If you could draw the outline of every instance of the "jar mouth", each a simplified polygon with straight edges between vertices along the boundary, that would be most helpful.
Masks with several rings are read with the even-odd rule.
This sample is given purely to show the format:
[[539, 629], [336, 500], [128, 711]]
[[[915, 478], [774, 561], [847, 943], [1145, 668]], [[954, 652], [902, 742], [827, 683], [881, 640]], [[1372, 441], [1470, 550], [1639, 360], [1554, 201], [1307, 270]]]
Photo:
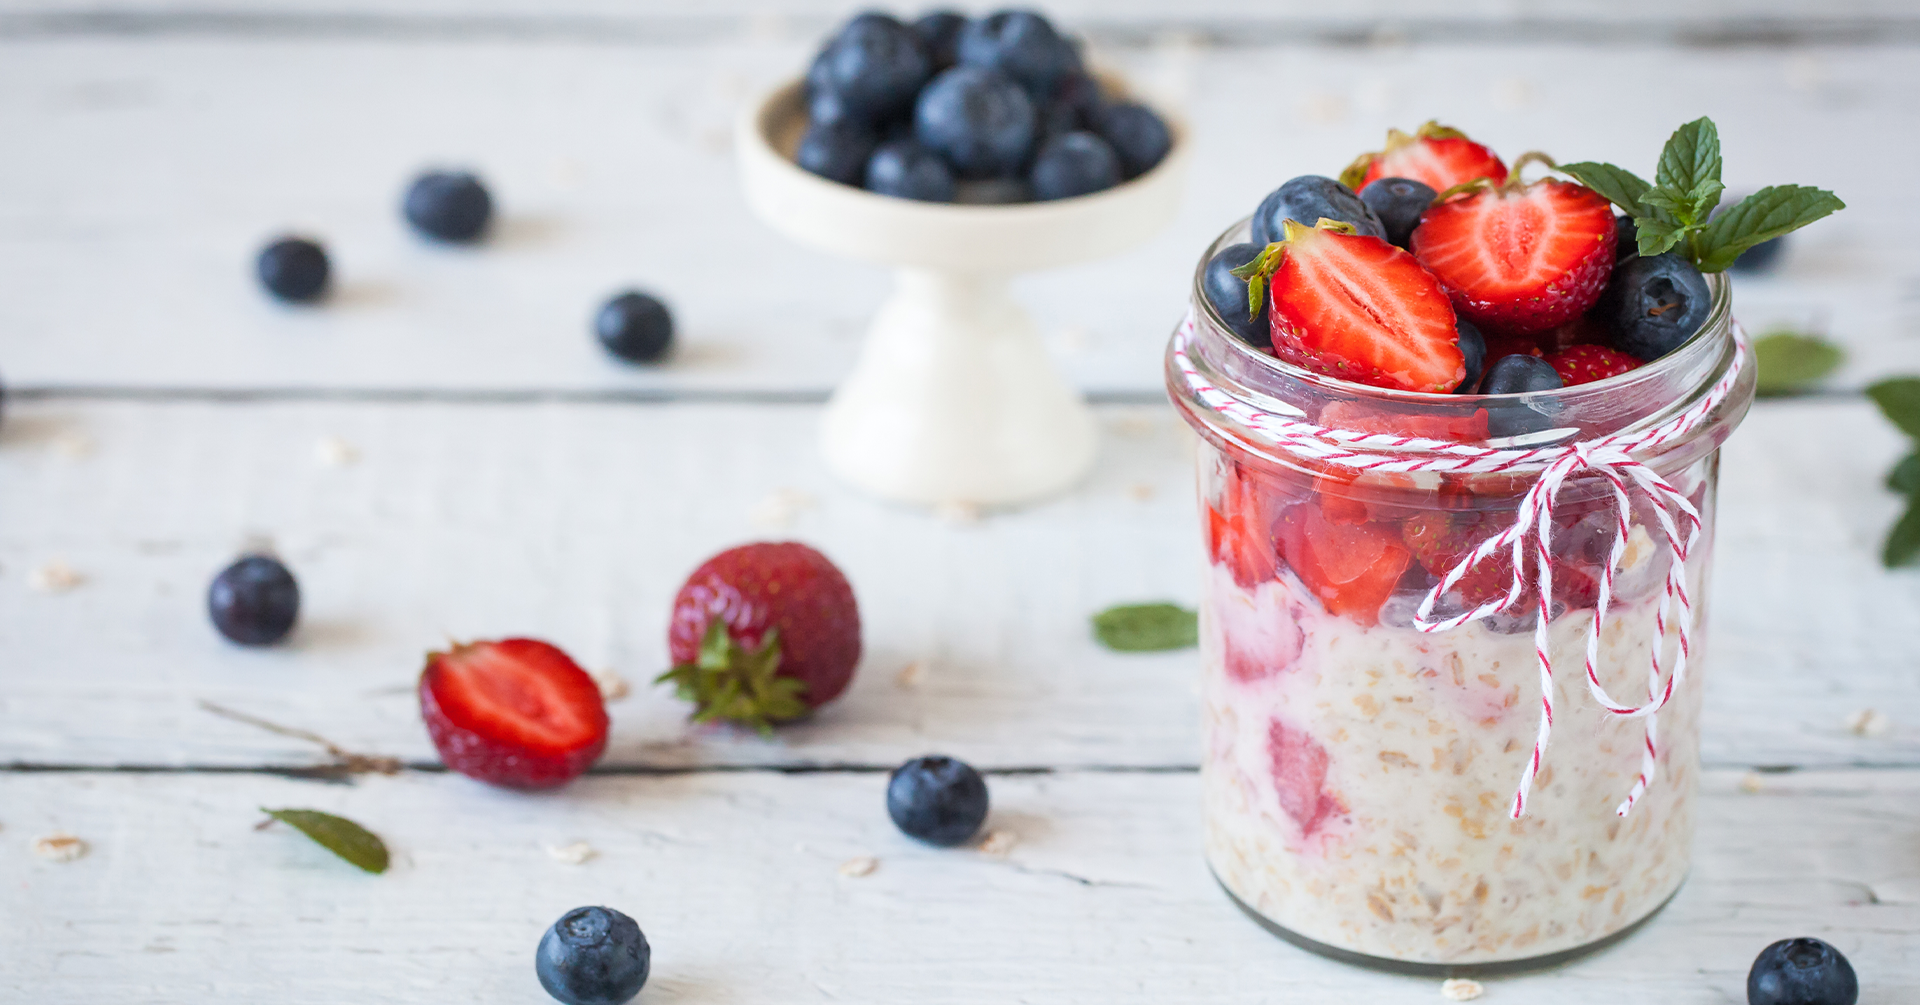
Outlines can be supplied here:
[[[1717, 370], [1731, 358], [1731, 285], [1724, 273], [1705, 274], [1712, 298], [1708, 316], [1691, 336], [1676, 349], [1629, 372], [1577, 385], [1516, 396], [1422, 392], [1379, 387], [1313, 372], [1253, 347], [1235, 336], [1203, 291], [1206, 266], [1223, 247], [1250, 239], [1250, 215], [1228, 228], [1207, 249], [1194, 271], [1190, 298], [1197, 317], [1209, 331], [1219, 334], [1220, 347], [1209, 351], [1231, 355], [1237, 384], [1268, 371], [1281, 382], [1296, 383], [1323, 396], [1365, 400], [1420, 409], [1466, 406], [1520, 398], [1539, 407], [1558, 410], [1610, 396], [1633, 396], [1635, 392], [1671, 384], [1677, 377], [1690, 384], [1682, 375]], [[1646, 418], [1655, 422], [1669, 413], [1664, 408]]]

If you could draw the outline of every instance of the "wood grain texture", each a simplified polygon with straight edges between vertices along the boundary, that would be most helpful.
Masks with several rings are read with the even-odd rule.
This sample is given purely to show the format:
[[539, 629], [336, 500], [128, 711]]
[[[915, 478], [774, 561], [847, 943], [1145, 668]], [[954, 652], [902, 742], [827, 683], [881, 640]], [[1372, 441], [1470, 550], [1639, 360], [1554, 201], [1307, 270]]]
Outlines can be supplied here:
[[[880, 270], [826, 258], [784, 242], [749, 215], [737, 191], [726, 132], [740, 100], [802, 66], [811, 40], [745, 30], [720, 40], [621, 44], [562, 39], [47, 37], [0, 39], [0, 111], [22, 156], [0, 162], [0, 373], [25, 387], [661, 392], [751, 391], [822, 396], [845, 372], [888, 280]], [[1884, 176], [1920, 123], [1916, 47], [1680, 48], [1659, 45], [1447, 44], [1209, 48], [1171, 35], [1150, 45], [1110, 47], [1101, 55], [1193, 119], [1196, 162], [1181, 216], [1158, 240], [1106, 263], [1023, 278], [1017, 286], [1073, 380], [1090, 391], [1153, 396], [1159, 385], [1159, 355], [1201, 249], [1280, 180], [1305, 172], [1333, 173], [1395, 126], [1435, 117], [1463, 126], [1510, 157], [1528, 148], [1650, 169], [1661, 143], [1679, 119], [1705, 111], [1720, 121], [1734, 189], [1787, 181], [1832, 187], [1853, 207], [1796, 237], [1780, 276], [1738, 283], [1739, 313], [1756, 332], [1780, 323], [1825, 330], [1853, 353], [1834, 386], [1846, 388], [1887, 373], [1920, 370], [1918, 209]], [[490, 181], [503, 211], [496, 240], [479, 250], [427, 247], [404, 232], [395, 207], [406, 178], [427, 164], [472, 165]], [[588, 336], [587, 321], [601, 299], [630, 284], [659, 290], [677, 310], [686, 351], [664, 369], [629, 369], [607, 359]], [[321, 235], [335, 252], [339, 295], [321, 309], [281, 309], [255, 290], [249, 262], [259, 244], [286, 228]], [[1649, 114], [1686, 94], [1685, 109]]]
[[[455, 776], [410, 774], [342, 787], [258, 777], [0, 774], [0, 883], [9, 893], [0, 924], [0, 997], [148, 1003], [187, 999], [286, 1002], [547, 1002], [532, 973], [533, 948], [544, 928], [571, 906], [605, 903], [634, 915], [653, 945], [653, 975], [640, 1003], [827, 1002], [1312, 1002], [1333, 1005], [1420, 1005], [1440, 1001], [1438, 980], [1386, 976], [1323, 960], [1282, 944], [1245, 919], [1216, 889], [1202, 861], [1195, 775], [1073, 773], [991, 777], [992, 827], [1018, 837], [1006, 856], [922, 847], [897, 834], [883, 812], [884, 774], [708, 774], [663, 778], [590, 778], [542, 797], [499, 792]], [[1739, 1000], [1752, 956], [1776, 938], [1817, 934], [1848, 954], [1862, 979], [1861, 1005], [1898, 1005], [1920, 997], [1920, 865], [1920, 772], [1769, 775], [1750, 793], [1732, 771], [1707, 774], [1695, 870], [1677, 898], [1642, 934], [1563, 970], [1487, 982], [1489, 1003], [1720, 1005]], [[365, 876], [282, 826], [255, 833], [259, 807], [293, 805], [343, 814], [379, 832], [395, 854], [387, 875]], [[87, 856], [64, 865], [35, 858], [27, 846], [56, 829], [88, 841]], [[542, 848], [582, 841], [600, 854], [580, 867], [555, 862]], [[838, 866], [863, 855], [879, 860], [870, 876], [843, 878]]]
[[[534, 634], [566, 647], [588, 668], [617, 670], [635, 693], [617, 705], [607, 766], [886, 764], [943, 748], [987, 766], [1180, 766], [1198, 761], [1194, 654], [1112, 655], [1091, 641], [1087, 617], [1114, 602], [1196, 599], [1200, 555], [1186, 432], [1167, 407], [1104, 407], [1100, 464], [1086, 486], [1053, 503], [964, 525], [869, 502], [832, 481], [815, 462], [813, 405], [66, 403], [21, 406], [0, 440], [0, 763], [190, 765], [316, 764], [315, 749], [201, 712], [201, 698], [324, 734], [353, 751], [432, 761], [410, 689], [425, 650], [455, 638]], [[1898, 502], [1879, 485], [1901, 442], [1863, 400], [1761, 404], [1727, 448], [1711, 618], [1706, 759], [1712, 765], [1920, 764], [1920, 576], [1880, 570], [1875, 555]], [[744, 540], [789, 537], [814, 542], [846, 569], [862, 601], [868, 656], [848, 697], [771, 741], [685, 728], [683, 706], [646, 682], [663, 667], [666, 609], [682, 577], [708, 554]], [[289, 646], [253, 652], [224, 644], [205, 620], [203, 593], [210, 576], [258, 534], [272, 540], [302, 580], [303, 621]], [[86, 579], [67, 593], [35, 593], [30, 573], [59, 557]], [[784, 490], [812, 498], [783, 528], [754, 517]], [[1892, 732], [1867, 739], [1847, 732], [1847, 716], [1870, 707], [1891, 718]], [[361, 454], [349, 467], [321, 464], [315, 445], [332, 436]], [[895, 680], [914, 661], [925, 669], [912, 688]]]

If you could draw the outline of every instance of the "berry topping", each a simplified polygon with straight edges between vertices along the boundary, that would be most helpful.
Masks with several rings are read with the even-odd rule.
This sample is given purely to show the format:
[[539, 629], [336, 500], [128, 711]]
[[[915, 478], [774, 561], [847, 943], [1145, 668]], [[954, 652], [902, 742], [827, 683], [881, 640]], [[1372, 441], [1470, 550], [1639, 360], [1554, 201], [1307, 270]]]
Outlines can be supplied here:
[[482, 235], [491, 219], [493, 208], [490, 194], [475, 175], [464, 172], [430, 171], [417, 177], [406, 192], [403, 203], [403, 213], [408, 222], [422, 235], [443, 241], [461, 243], [474, 241]]
[[915, 109], [915, 139], [946, 158], [960, 178], [1009, 177], [1024, 167], [1032, 149], [1037, 127], [1036, 109], [1028, 93], [1010, 77], [997, 70], [963, 64], [938, 74], [920, 93]]
[[1269, 727], [1268, 751], [1276, 793], [1282, 810], [1300, 826], [1303, 833], [1310, 836], [1338, 805], [1323, 792], [1328, 766], [1328, 756], [1324, 748], [1303, 730], [1292, 728], [1276, 718]]
[[1638, 254], [1638, 230], [1632, 216], [1618, 213], [1615, 217], [1616, 231], [1616, 264]]
[[803, 135], [795, 154], [795, 161], [801, 168], [827, 179], [849, 185], [861, 185], [868, 162], [877, 144], [877, 138], [867, 125], [852, 118], [813, 122]]
[[633, 998], [645, 984], [650, 972], [650, 946], [637, 924], [628, 915], [610, 908], [589, 905], [568, 911], [545, 932], [536, 951], [536, 975], [547, 992], [565, 1005], [619, 1005]]
[[594, 321], [595, 334], [604, 349], [619, 359], [633, 363], [655, 363], [664, 358], [672, 344], [674, 329], [672, 317], [664, 303], [655, 297], [638, 291], [629, 291], [614, 296], [602, 306]]
[[278, 642], [290, 632], [297, 619], [300, 602], [299, 588], [290, 571], [277, 559], [264, 555], [248, 555], [239, 559], [220, 572], [211, 583], [207, 596], [209, 614], [217, 630], [226, 638], [241, 645], [262, 646]]
[[434, 745], [448, 768], [486, 783], [517, 788], [545, 788], [561, 785], [584, 772], [605, 750], [609, 724], [598, 684], [563, 651], [545, 642], [525, 637], [454, 645], [448, 651], [430, 653], [418, 686], [422, 715]]
[[[1472, 512], [1449, 513], [1430, 509], [1408, 517], [1402, 525], [1402, 539], [1420, 565], [1436, 580], [1444, 576], [1463, 560], [1489, 536], [1502, 528]], [[1512, 585], [1511, 557], [1497, 552], [1473, 566], [1454, 587], [1471, 607], [1505, 595]]]
[[960, 64], [1003, 72], [1024, 87], [1037, 102], [1051, 96], [1058, 82], [1069, 73], [1080, 68], [1080, 58], [1072, 44], [1060, 36], [1047, 19], [1030, 11], [1004, 10], [969, 22], [959, 33], [956, 50]]
[[261, 283], [274, 297], [287, 302], [304, 303], [319, 299], [326, 288], [330, 273], [329, 260], [323, 248], [315, 241], [296, 237], [283, 237], [264, 247], [256, 259], [256, 272]]
[[1797, 938], [1773, 943], [1761, 952], [1750, 969], [1747, 981], [1747, 998], [1749, 1005], [1856, 1005], [1859, 993], [1858, 979], [1847, 958], [1831, 945], [1814, 938]]
[[1284, 239], [1284, 221], [1291, 220], [1306, 227], [1313, 227], [1323, 218], [1353, 225], [1357, 233], [1385, 239], [1387, 231], [1381, 221], [1366, 204], [1347, 187], [1332, 179], [1314, 174], [1290, 179], [1264, 198], [1254, 213], [1251, 225], [1253, 242], [1263, 246]]
[[1424, 183], [1404, 178], [1382, 178], [1368, 186], [1359, 193], [1359, 198], [1379, 219], [1384, 226], [1386, 239], [1397, 247], [1408, 249], [1411, 234], [1420, 221], [1422, 215], [1436, 197], [1436, 191]]
[[1055, 135], [1040, 147], [1029, 176], [1034, 199], [1043, 200], [1063, 199], [1098, 192], [1118, 184], [1121, 179], [1121, 161], [1111, 145], [1095, 133], [1076, 130]]
[[1488, 355], [1488, 345], [1482, 333], [1468, 320], [1456, 317], [1457, 345], [1462, 354], [1465, 375], [1458, 386], [1454, 389], [1454, 393], [1466, 394], [1475, 393], [1483, 376]]
[[1125, 177], [1134, 178], [1150, 170], [1160, 162], [1171, 148], [1172, 137], [1164, 121], [1147, 106], [1136, 103], [1121, 103], [1102, 107], [1094, 114], [1093, 123], [1096, 131], [1112, 146], [1119, 156]]
[[1414, 255], [1444, 285], [1460, 312], [1490, 335], [1527, 335], [1545, 331], [1574, 319], [1597, 301], [1613, 266], [1616, 226], [1609, 202], [1584, 186], [1545, 178], [1527, 186], [1486, 187], [1439, 201], [1429, 208], [1410, 239]]
[[1285, 240], [1269, 247], [1247, 271], [1250, 276], [1269, 271], [1268, 292], [1273, 352], [1281, 358], [1312, 371], [1375, 386], [1415, 391], [1450, 392], [1463, 380], [1465, 369], [1452, 308], [1438, 283], [1410, 255], [1377, 238], [1305, 226], [1289, 219], [1283, 224]]
[[1557, 373], [1565, 386], [1573, 386], [1600, 380], [1630, 371], [1642, 365], [1640, 360], [1604, 346], [1589, 344], [1578, 344], [1543, 359]]
[[1341, 175], [1341, 181], [1358, 192], [1383, 178], [1404, 178], [1423, 183], [1437, 192], [1483, 177], [1496, 186], [1507, 180], [1508, 168], [1488, 148], [1472, 141], [1457, 130], [1428, 121], [1411, 136], [1396, 129], [1389, 129], [1385, 150], [1361, 155]]
[[965, 762], [944, 756], [923, 756], [905, 762], [891, 773], [887, 789], [886, 802], [889, 815], [900, 830], [909, 836], [935, 845], [954, 846], [969, 840], [979, 829], [988, 814], [989, 796], [985, 781], [979, 773]]
[[1479, 393], [1490, 395], [1521, 394], [1553, 390], [1564, 386], [1561, 376], [1551, 364], [1537, 355], [1513, 354], [1500, 357], [1489, 367]]
[[1345, 616], [1362, 625], [1374, 625], [1381, 607], [1390, 595], [1410, 562], [1411, 554], [1393, 530], [1368, 523], [1339, 523], [1329, 518], [1320, 505], [1311, 502], [1293, 505], [1284, 511], [1275, 529], [1287, 564], [1330, 614]]
[[955, 183], [951, 169], [941, 157], [910, 139], [899, 139], [882, 144], [874, 151], [865, 168], [865, 188], [878, 194], [931, 202], [950, 202], [954, 199]]
[[695, 703], [695, 721], [729, 720], [769, 732], [773, 723], [796, 719], [838, 697], [850, 682], [861, 653], [860, 617], [853, 592], [843, 573], [821, 553], [801, 543], [748, 543], [708, 558], [684, 583], [674, 601], [668, 640], [674, 667], [658, 679], [674, 682], [680, 697]]
[[929, 57], [934, 73], [948, 68], [957, 62], [957, 46], [959, 37], [969, 20], [962, 14], [948, 10], [935, 10], [919, 17], [909, 25]]
[[1254, 472], [1238, 464], [1228, 469], [1219, 507], [1208, 507], [1208, 547], [1215, 561], [1225, 563], [1238, 586], [1250, 590], [1275, 576], [1276, 568], [1273, 525], [1278, 498], [1270, 486], [1261, 484]]
[[1601, 297], [1596, 312], [1608, 328], [1614, 348], [1640, 359], [1655, 360], [1676, 349], [1695, 333], [1710, 313], [1712, 294], [1700, 270], [1680, 255], [1669, 251], [1660, 255], [1630, 258], [1613, 269], [1611, 279]]
[[810, 108], [821, 94], [831, 94], [846, 117], [869, 125], [908, 107], [932, 73], [930, 58], [914, 32], [890, 16], [868, 12], [851, 19], [819, 54], [807, 73]]
[[1258, 348], [1268, 348], [1271, 343], [1267, 301], [1262, 297], [1257, 315], [1249, 313], [1248, 281], [1235, 275], [1232, 270], [1246, 266], [1260, 256], [1263, 246], [1243, 243], [1227, 246], [1210, 259], [1203, 275], [1202, 286], [1206, 298], [1233, 332], [1243, 341]]

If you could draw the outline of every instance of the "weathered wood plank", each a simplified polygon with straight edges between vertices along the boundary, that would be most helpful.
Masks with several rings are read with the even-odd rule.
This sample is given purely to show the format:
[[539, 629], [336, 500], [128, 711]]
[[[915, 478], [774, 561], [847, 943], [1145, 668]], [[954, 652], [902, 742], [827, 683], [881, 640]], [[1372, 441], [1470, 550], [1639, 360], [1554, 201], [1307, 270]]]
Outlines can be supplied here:
[[[1299, 1001], [1419, 1005], [1440, 1000], [1437, 980], [1384, 976], [1313, 957], [1274, 940], [1240, 915], [1214, 886], [1200, 857], [1197, 780], [1193, 775], [1076, 773], [992, 777], [993, 827], [1018, 838], [1007, 855], [920, 847], [896, 833], [884, 814], [882, 774], [707, 774], [661, 778], [591, 778], [544, 797], [501, 793], [453, 776], [410, 774], [341, 788], [263, 777], [0, 773], [0, 881], [10, 893], [0, 920], [0, 995], [168, 1003], [188, 996], [211, 1001], [546, 1001], [531, 972], [532, 949], [545, 925], [577, 904], [608, 904], [633, 914], [652, 942], [654, 974], [642, 1002]], [[1920, 772], [1770, 775], [1754, 794], [1730, 771], [1706, 776], [1696, 869], [1676, 900], [1644, 932], [1603, 954], [1555, 972], [1489, 981], [1487, 1000], [1606, 1005], [1632, 1000], [1711, 1005], [1741, 1000], [1745, 972], [1757, 950], [1780, 937], [1819, 935], [1848, 953], [1863, 981], [1862, 1005], [1894, 1005], [1920, 996], [1920, 879], [1911, 854], [1920, 829]], [[364, 876], [283, 827], [256, 834], [257, 806], [312, 806], [356, 818], [385, 837], [396, 859], [388, 875]], [[30, 843], [57, 829], [86, 839], [91, 853], [64, 865], [36, 858]], [[600, 854], [580, 867], [558, 863], [542, 849], [581, 840]], [[861, 855], [879, 859], [871, 875], [846, 879], [837, 867]]]
[[[425, 650], [447, 639], [533, 633], [631, 681], [635, 694], [612, 707], [616, 727], [607, 765], [891, 763], [926, 749], [948, 749], [985, 765], [1190, 765], [1198, 759], [1194, 656], [1106, 654], [1089, 639], [1086, 616], [1116, 601], [1196, 598], [1199, 551], [1185, 434], [1166, 407], [1103, 407], [1104, 453], [1088, 485], [1051, 504], [963, 525], [871, 503], [831, 481], [814, 460], [814, 406], [88, 403], [43, 401], [16, 408], [0, 441], [0, 763], [220, 765], [314, 764], [312, 748], [200, 712], [200, 698], [321, 732], [350, 749], [432, 760], [409, 687]], [[1897, 510], [1878, 482], [1901, 448], [1897, 434], [1863, 402], [1764, 403], [1728, 447], [1714, 582], [1706, 758], [1716, 764], [1920, 764], [1920, 575], [1877, 568], [1878, 540]], [[848, 698], [772, 741], [684, 730], [682, 705], [645, 682], [663, 667], [666, 609], [681, 578], [706, 555], [742, 540], [793, 537], [816, 543], [846, 568], [863, 602], [869, 656]], [[251, 652], [224, 644], [204, 619], [205, 582], [255, 534], [270, 537], [302, 579], [307, 608], [290, 647]], [[58, 557], [86, 578], [69, 593], [35, 592], [32, 571]], [[1853, 736], [1846, 718], [1872, 707], [1894, 724], [1884, 736]], [[324, 438], [338, 438], [361, 456], [349, 466], [327, 466], [315, 454]], [[785, 491], [803, 493], [785, 528], [766, 523]], [[895, 679], [913, 661], [926, 667], [912, 688]]]

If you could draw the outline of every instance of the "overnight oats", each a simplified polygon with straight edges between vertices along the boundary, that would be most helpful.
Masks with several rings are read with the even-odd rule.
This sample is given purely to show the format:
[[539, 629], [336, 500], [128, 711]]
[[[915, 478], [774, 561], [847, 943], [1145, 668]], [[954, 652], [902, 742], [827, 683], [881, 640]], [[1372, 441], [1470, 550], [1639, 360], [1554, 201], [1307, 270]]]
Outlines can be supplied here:
[[[1608, 942], [1656, 912], [1683, 882], [1695, 823], [1705, 588], [1710, 564], [1718, 450], [1753, 398], [1753, 362], [1731, 318], [1725, 264], [1746, 247], [1838, 208], [1815, 203], [1791, 224], [1704, 225], [1718, 198], [1717, 137], [1704, 119], [1677, 132], [1653, 184], [1605, 164], [1554, 165], [1535, 153], [1508, 164], [1458, 132], [1431, 124], [1356, 162], [1340, 180], [1309, 175], [1285, 183], [1209, 249], [1196, 275], [1192, 312], [1171, 341], [1167, 373], [1173, 399], [1202, 438], [1199, 465], [1207, 565], [1203, 598], [1205, 835], [1210, 866], [1235, 901], [1279, 935], [1330, 955], [1397, 969], [1434, 972], [1538, 966]], [[1675, 143], [1697, 151], [1712, 143], [1711, 184], [1669, 171]], [[1565, 177], [1519, 178], [1538, 163]]]

